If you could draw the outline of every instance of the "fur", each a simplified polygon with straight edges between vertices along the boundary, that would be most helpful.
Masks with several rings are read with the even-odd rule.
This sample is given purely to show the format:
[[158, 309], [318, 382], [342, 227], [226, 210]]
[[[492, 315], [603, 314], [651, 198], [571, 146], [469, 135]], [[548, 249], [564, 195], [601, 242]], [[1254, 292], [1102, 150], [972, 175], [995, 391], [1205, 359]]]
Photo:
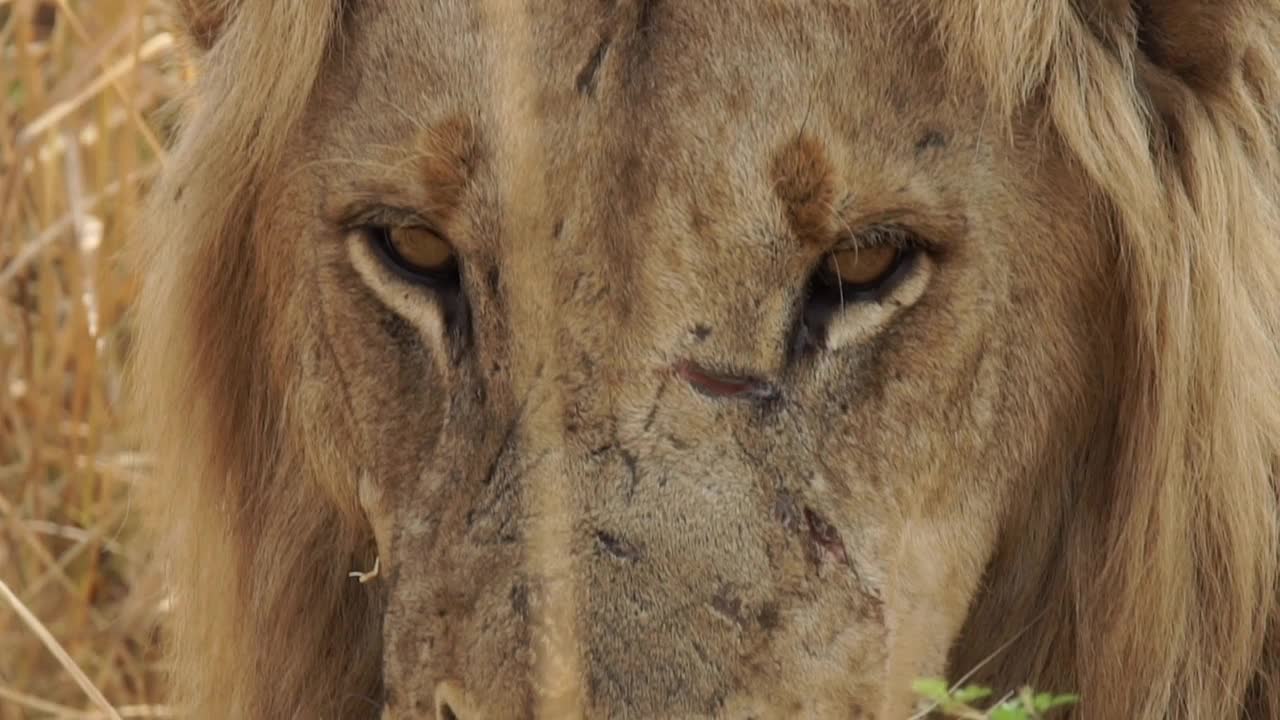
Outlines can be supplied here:
[[[157, 479], [146, 493], [174, 600], [171, 635], [175, 700], [194, 718], [430, 716], [443, 698], [461, 718], [529, 713], [535, 695], [526, 678], [583, 648], [559, 687], [589, 714], [827, 713], [892, 717], [906, 711], [911, 677], [931, 672], [1080, 692], [1082, 718], [1280, 718], [1280, 5], [1273, 0], [760, 4], [739, 17], [703, 2], [539, 3], [527, 12], [441, 0], [439, 17], [471, 18], [431, 52], [471, 57], [475, 68], [413, 72], [395, 50], [413, 42], [377, 44], [361, 23], [373, 19], [419, 40], [432, 22], [388, 1], [348, 7], [330, 0], [179, 3], [199, 70], [166, 171], [153, 189], [138, 248], [144, 276], [134, 381], [149, 422]], [[955, 244], [926, 282], [905, 286], [903, 318], [865, 315], [828, 339], [849, 349], [846, 364], [814, 373], [842, 393], [795, 390], [777, 421], [713, 414], [629, 364], [659, 346], [719, 372], [786, 384], [790, 352], [783, 337], [792, 298], [737, 296], [820, 256], [823, 233], [839, 226], [823, 209], [857, 180], [831, 180], [840, 167], [866, 168], [913, 188], [892, 133], [899, 125], [858, 127], [860, 155], [841, 155], [842, 129], [797, 110], [795, 116], [759, 119], [769, 99], [763, 74], [738, 96], [709, 84], [677, 99], [699, 74], [733, 76], [733, 66], [697, 65], [683, 27], [712, 26], [725, 57], [749, 58], [769, 42], [780, 91], [845, 82], [846, 67], [817, 78], [786, 64], [790, 53], [847, 48], [833, 29], [851, 19], [920, 41], [901, 66], [871, 68], [920, 92], [886, 90], [884, 112], [923, 117], [935, 88], [986, 155], [929, 134], [918, 149], [944, 174], [980, 161], [1015, 168], [1022, 178], [996, 178], [979, 210], [949, 211], [941, 199], [925, 224], [966, 238], [978, 213], [987, 227], [1035, 227], [1043, 235]], [[600, 238], [574, 247], [598, 265], [575, 275], [575, 254], [532, 243], [486, 250], [495, 260], [493, 300], [477, 301], [466, 351], [370, 349], [452, 343], [380, 282], [308, 235], [312, 216], [329, 213], [326, 148], [341, 145], [348, 167], [376, 164], [390, 183], [460, 181], [431, 142], [458, 119], [412, 115], [430, 77], [441, 97], [479, 119], [460, 173], [492, 190], [446, 219], [456, 236]], [[795, 132], [796, 141], [764, 168], [785, 172], [776, 235], [788, 234], [787, 218], [804, 220], [804, 241], [755, 268], [742, 246], [763, 203], [743, 197], [756, 178], [721, 187], [699, 175], [699, 163], [663, 155], [667, 176], [627, 151], [679, 149], [707, 161]], [[666, 521], [631, 522], [601, 486], [678, 467], [733, 496], [731, 475], [763, 479], [775, 517], [767, 529], [750, 516], [753, 499], [681, 508], [652, 501]], [[518, 517], [526, 555], [501, 545], [473, 545], [466, 510], [492, 488], [535, 488], [486, 500], [496, 526]], [[403, 160], [378, 121], [411, 115], [426, 172]], [[596, 555], [572, 551], [565, 507], [621, 530], [596, 530]], [[696, 187], [689, 227], [707, 240], [668, 247], [656, 240], [687, 214], [680, 194]], [[335, 107], [386, 86], [397, 101], [345, 116]], [[757, 585], [754, 540], [726, 540], [718, 532], [777, 540]], [[449, 466], [470, 495], [431, 495]], [[600, 120], [563, 107], [562, 91], [600, 107]], [[569, 627], [567, 636], [539, 642], [530, 626]], [[666, 609], [667, 626], [625, 602]], [[920, 350], [922, 339], [949, 336], [950, 349]], [[840, 110], [862, 117], [870, 89]], [[353, 581], [378, 560], [382, 581]], [[429, 515], [429, 543], [409, 529]], [[758, 423], [791, 429], [755, 439]], [[699, 518], [743, 513], [704, 529]]]

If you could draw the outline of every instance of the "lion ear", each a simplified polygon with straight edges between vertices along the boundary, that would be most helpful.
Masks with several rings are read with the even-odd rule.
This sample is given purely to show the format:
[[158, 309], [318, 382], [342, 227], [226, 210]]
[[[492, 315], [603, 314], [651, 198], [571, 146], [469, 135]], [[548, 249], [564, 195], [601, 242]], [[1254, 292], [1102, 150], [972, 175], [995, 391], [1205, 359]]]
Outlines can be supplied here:
[[235, 10], [236, 0], [173, 0], [171, 6], [179, 27], [185, 34], [191, 45], [203, 53], [210, 50], [217, 42]]

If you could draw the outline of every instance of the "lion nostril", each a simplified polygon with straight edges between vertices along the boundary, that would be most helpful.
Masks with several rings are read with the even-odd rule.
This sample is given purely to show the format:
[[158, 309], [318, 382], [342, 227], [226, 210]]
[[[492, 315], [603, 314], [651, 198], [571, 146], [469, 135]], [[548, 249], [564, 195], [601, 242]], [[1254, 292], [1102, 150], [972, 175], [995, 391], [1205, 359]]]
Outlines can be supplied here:
[[477, 714], [466, 709], [468, 707], [462, 689], [450, 681], [438, 684], [435, 692], [436, 720], [461, 720], [475, 718]]

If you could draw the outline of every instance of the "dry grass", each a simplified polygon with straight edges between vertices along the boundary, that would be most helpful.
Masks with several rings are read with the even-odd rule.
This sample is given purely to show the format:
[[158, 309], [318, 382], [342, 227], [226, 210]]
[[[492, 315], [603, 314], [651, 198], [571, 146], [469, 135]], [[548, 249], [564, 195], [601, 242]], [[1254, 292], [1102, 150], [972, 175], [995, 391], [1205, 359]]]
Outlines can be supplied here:
[[163, 159], [156, 110], [180, 88], [175, 51], [155, 2], [141, 0], [0, 0], [0, 720], [23, 718], [153, 717], [171, 714], [157, 704], [163, 690], [153, 622], [161, 611], [154, 570], [142, 548], [129, 542], [136, 520], [131, 497], [147, 466], [137, 453], [121, 389], [130, 331], [126, 311], [137, 289], [120, 255], [136, 218], [139, 196]]

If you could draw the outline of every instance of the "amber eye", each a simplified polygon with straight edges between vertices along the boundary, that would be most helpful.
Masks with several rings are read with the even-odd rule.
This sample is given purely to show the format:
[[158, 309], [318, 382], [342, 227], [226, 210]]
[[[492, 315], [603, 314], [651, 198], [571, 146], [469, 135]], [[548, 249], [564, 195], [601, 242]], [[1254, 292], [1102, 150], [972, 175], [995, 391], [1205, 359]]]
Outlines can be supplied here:
[[452, 286], [458, 283], [458, 261], [452, 246], [436, 232], [422, 227], [405, 226], [371, 228], [370, 233], [378, 249], [393, 268], [410, 279], [435, 286]]
[[[891, 303], [890, 309], [901, 307], [906, 300], [904, 295], [894, 304], [893, 299], [912, 278], [931, 267], [929, 263], [931, 242], [906, 228], [891, 226], [871, 228], [857, 234], [821, 258], [811, 275], [805, 291], [803, 307], [794, 339], [796, 351], [824, 348], [831, 323], [845, 310], [854, 311], [861, 307]], [[877, 316], [883, 322], [884, 312]]]
[[857, 292], [872, 289], [885, 281], [898, 266], [901, 260], [902, 249], [891, 245], [881, 245], [873, 247], [842, 249], [829, 254], [825, 262], [823, 270], [829, 280], [837, 282], [847, 290]]
[[811, 280], [809, 291], [809, 303], [820, 309], [837, 310], [854, 303], [877, 302], [893, 290], [901, 279], [906, 277], [920, 255], [925, 242], [909, 230], [898, 228], [876, 228], [858, 235], [856, 244], [847, 244], [828, 253], [822, 260]]

